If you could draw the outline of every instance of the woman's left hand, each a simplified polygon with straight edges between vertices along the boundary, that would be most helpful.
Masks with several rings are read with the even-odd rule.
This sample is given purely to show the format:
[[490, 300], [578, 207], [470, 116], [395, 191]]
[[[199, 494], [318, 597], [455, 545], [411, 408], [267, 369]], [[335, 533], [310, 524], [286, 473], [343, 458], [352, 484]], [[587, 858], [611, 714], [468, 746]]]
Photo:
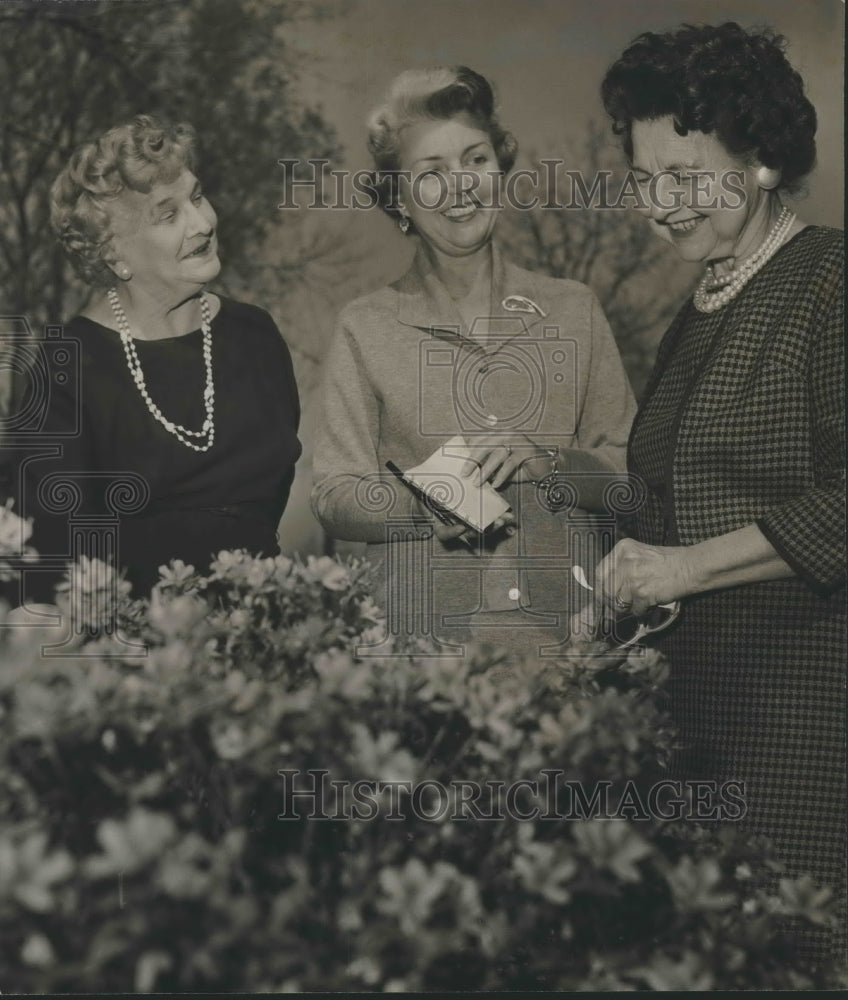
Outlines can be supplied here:
[[595, 573], [593, 601], [590, 606], [579, 613], [572, 625], [572, 632], [580, 632], [594, 624], [597, 613], [604, 604], [620, 615], [625, 613], [640, 617], [651, 607], [672, 602], [693, 592], [694, 571], [691, 562], [691, 549], [684, 546], [652, 546], [630, 539], [622, 539], [598, 566]]
[[550, 468], [550, 454], [521, 433], [501, 434], [469, 436], [468, 440], [471, 447], [470, 456], [462, 471], [462, 475], [470, 475], [475, 468], [479, 468], [479, 483], [489, 481], [495, 490], [510, 482], [536, 479], [532, 472], [539, 471], [542, 477]]

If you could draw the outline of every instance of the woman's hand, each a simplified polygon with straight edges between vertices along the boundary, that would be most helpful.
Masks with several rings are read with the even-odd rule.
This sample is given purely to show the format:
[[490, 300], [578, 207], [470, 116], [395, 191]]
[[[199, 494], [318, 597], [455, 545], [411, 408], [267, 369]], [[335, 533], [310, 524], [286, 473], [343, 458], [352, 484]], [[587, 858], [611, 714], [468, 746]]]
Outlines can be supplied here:
[[[472, 545], [475, 538], [479, 537], [479, 533], [462, 522], [454, 524], [446, 524], [434, 516], [431, 510], [421, 500], [415, 500], [422, 515], [431, 519], [435, 536], [443, 543], [459, 538], [464, 544]], [[513, 511], [509, 510], [502, 515], [487, 529], [487, 533], [493, 533], [504, 527], [509, 535], [515, 532], [515, 517]]]
[[689, 548], [684, 546], [651, 546], [628, 538], [620, 541], [597, 568], [594, 587], [596, 596], [619, 612], [626, 609], [636, 617], [641, 617], [649, 608], [669, 603], [691, 593], [692, 571]]
[[468, 438], [471, 447], [470, 456], [462, 470], [462, 475], [469, 476], [475, 469], [479, 469], [479, 483], [490, 482], [493, 488], [498, 489], [510, 482], [532, 481], [541, 478], [550, 471], [551, 463], [550, 452], [536, 444], [522, 433], [507, 434], [501, 433]]
[[617, 614], [629, 613], [639, 617], [649, 608], [695, 594], [736, 586], [789, 578], [795, 575], [793, 570], [777, 552], [755, 523], [688, 546], [653, 546], [624, 538], [598, 566], [595, 575], [593, 601], [571, 620], [573, 633], [590, 632], [604, 606], [610, 606]]
[[619, 615], [626, 613], [639, 618], [651, 607], [669, 603], [694, 592], [694, 575], [691, 555], [693, 547], [677, 546], [650, 546], [631, 539], [623, 539], [597, 567], [593, 587], [593, 600], [572, 620], [572, 632], [576, 634], [591, 631], [606, 605]]

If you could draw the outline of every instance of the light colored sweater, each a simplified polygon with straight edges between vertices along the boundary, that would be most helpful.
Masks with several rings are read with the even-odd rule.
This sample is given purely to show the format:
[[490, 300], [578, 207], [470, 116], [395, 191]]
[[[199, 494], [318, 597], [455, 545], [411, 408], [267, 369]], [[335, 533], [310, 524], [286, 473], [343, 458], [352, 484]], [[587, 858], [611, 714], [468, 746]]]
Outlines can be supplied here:
[[[342, 311], [325, 366], [323, 413], [314, 451], [313, 511], [328, 533], [340, 539], [368, 542], [368, 555], [378, 568], [377, 600], [405, 603], [400, 616], [430, 631], [424, 618], [450, 612], [462, 615], [522, 608], [561, 614], [570, 576], [566, 513], [553, 514], [540, 504], [533, 484], [512, 484], [502, 491], [517, 515], [519, 529], [512, 538], [500, 533], [479, 556], [457, 543], [444, 545], [421, 523], [416, 501], [384, 468], [387, 460], [404, 469], [420, 463], [453, 435], [490, 432], [490, 418], [497, 418], [497, 428], [522, 432], [542, 448], [559, 447], [559, 471], [583, 473], [582, 483], [603, 485], [625, 469], [625, 447], [636, 406], [612, 335], [596, 296], [583, 284], [534, 274], [506, 262], [495, 246], [492, 267], [492, 314], [484, 340], [465, 330], [452, 300], [421, 249], [401, 280], [352, 302]], [[391, 569], [385, 562], [391, 538], [410, 538], [392, 543]], [[580, 491], [599, 497], [599, 488]]]

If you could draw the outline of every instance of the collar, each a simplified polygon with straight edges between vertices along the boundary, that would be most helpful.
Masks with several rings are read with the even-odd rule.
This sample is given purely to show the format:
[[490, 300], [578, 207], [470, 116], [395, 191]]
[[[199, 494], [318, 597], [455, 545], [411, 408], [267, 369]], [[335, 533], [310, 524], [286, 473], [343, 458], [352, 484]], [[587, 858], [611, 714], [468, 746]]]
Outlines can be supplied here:
[[[455, 334], [462, 331], [462, 320], [455, 304], [437, 274], [423, 246], [419, 246], [409, 271], [392, 286], [398, 294], [397, 318], [401, 324], [420, 329], [447, 331]], [[492, 244], [492, 291], [493, 317], [510, 320], [514, 324], [516, 317], [520, 318], [524, 329], [528, 330], [541, 321], [549, 311], [531, 272], [517, 267], [505, 259], [497, 244]]]

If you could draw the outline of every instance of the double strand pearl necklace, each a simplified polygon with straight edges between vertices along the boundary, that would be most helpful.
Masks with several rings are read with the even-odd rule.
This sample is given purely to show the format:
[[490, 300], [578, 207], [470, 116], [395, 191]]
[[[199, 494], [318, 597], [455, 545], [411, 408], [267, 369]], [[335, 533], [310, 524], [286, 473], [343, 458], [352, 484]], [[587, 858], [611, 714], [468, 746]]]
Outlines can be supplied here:
[[[203, 352], [206, 374], [204, 397], [206, 416], [201, 430], [197, 431], [186, 428], [167, 419], [149, 395], [126, 315], [114, 287], [108, 290], [107, 295], [118, 326], [131, 375], [151, 415], [170, 433], [186, 446], [198, 452], [206, 452], [213, 444], [215, 435], [214, 418], [214, 386], [213, 382], [210, 308], [205, 295], [201, 295], [200, 300], [203, 340]], [[192, 439], [205, 439], [205, 443], [195, 443]]]
[[747, 258], [738, 269], [733, 271], [727, 278], [717, 280], [709, 268], [694, 293], [694, 305], [700, 312], [709, 313], [717, 311], [738, 295], [742, 289], [758, 271], [762, 269], [781, 246], [795, 219], [795, 215], [788, 207], [784, 207], [766, 239], [754, 254]]

